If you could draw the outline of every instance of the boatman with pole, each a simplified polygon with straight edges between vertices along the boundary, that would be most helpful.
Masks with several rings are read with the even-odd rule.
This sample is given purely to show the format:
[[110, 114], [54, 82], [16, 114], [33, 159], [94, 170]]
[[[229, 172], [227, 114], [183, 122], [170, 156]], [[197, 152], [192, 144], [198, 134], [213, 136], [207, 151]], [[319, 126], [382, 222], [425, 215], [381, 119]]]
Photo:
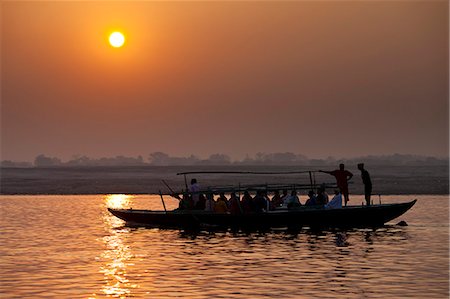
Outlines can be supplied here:
[[345, 170], [345, 166], [342, 162], [339, 166], [339, 169], [332, 171], [325, 171], [319, 170], [319, 172], [330, 174], [336, 178], [336, 182], [339, 189], [345, 200], [345, 206], [347, 206], [347, 202], [349, 201], [348, 180], [350, 180], [353, 176], [353, 174], [347, 170]]

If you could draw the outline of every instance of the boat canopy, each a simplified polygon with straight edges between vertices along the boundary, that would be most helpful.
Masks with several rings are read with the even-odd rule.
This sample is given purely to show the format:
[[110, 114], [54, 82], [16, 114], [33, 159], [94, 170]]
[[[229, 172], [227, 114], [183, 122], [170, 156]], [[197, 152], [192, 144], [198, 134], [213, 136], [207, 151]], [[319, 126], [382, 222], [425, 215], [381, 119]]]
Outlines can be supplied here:
[[[315, 173], [319, 171], [285, 171], [275, 172], [253, 171], [190, 171], [186, 172], [180, 172], [176, 175], [183, 175], [187, 189], [187, 175], [206, 174], [240, 174], [249, 175], [247, 174], [256, 175], [282, 175], [305, 174], [309, 174], [309, 184], [291, 183], [267, 184], [269, 183], [261, 184], [247, 184], [231, 185], [209, 186], [205, 189], [199, 190], [197, 193], [243, 192], [246, 191], [252, 192], [261, 191], [268, 191], [268, 192], [280, 190], [314, 190], [321, 186], [325, 188], [335, 188], [338, 186], [334, 183], [326, 183], [316, 184]], [[179, 193], [186, 192], [187, 191], [183, 191]]]
[[314, 173], [319, 171], [295, 171], [275, 172], [266, 172], [246, 171], [192, 171], [190, 172], [181, 172], [176, 174], [179, 175], [200, 174], [251, 174], [264, 175], [285, 174], [299, 174]]

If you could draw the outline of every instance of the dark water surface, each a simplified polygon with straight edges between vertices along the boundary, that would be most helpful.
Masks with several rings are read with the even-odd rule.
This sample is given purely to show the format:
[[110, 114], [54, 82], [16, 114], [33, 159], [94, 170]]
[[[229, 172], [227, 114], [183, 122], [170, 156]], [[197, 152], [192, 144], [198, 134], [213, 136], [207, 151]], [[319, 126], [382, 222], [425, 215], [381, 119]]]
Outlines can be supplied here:
[[[306, 171], [323, 169], [332, 170], [337, 166], [277, 166], [273, 165], [243, 166], [230, 165], [232, 166], [169, 166], [115, 167], [65, 167], [43, 168], [0, 168], [0, 194], [67, 194], [97, 194], [114, 193], [137, 194], [156, 194], [161, 190], [168, 193], [167, 187], [160, 181], [164, 179], [175, 191], [185, 188], [183, 176], [176, 176], [176, 172], [193, 171], [240, 171], [273, 172]], [[443, 195], [449, 193], [449, 165], [424, 165], [420, 166], [396, 165], [366, 165], [366, 166], [370, 173], [374, 188], [373, 194], [436, 194]], [[265, 176], [244, 174], [240, 175], [236, 174], [196, 174], [195, 176], [202, 186], [250, 184], [278, 183], [287, 184], [310, 184], [310, 179], [307, 173], [300, 174]], [[363, 194], [364, 190], [359, 170], [356, 169], [356, 165], [347, 165], [348, 170], [356, 176], [350, 181], [350, 193], [355, 194]], [[313, 173], [318, 183], [328, 182], [333, 184], [335, 180], [331, 175], [320, 173]], [[189, 180], [194, 176], [189, 176]]]
[[[406, 214], [385, 227], [378, 229], [333, 230], [314, 232], [306, 229], [298, 232], [274, 231], [263, 233], [201, 232], [191, 233], [183, 231], [125, 227], [123, 222], [107, 213], [106, 206], [161, 209], [160, 199], [155, 196], [93, 196], [0, 196], [1, 222], [0, 298], [103, 298], [107, 297], [128, 298], [362, 298], [449, 298], [449, 245], [449, 196], [383, 196], [383, 202], [400, 202], [418, 198], [417, 204]], [[402, 227], [394, 224], [404, 219], [410, 226]], [[351, 203], [358, 204], [363, 198], [354, 196]], [[168, 205], [173, 207], [176, 203], [169, 200]]]

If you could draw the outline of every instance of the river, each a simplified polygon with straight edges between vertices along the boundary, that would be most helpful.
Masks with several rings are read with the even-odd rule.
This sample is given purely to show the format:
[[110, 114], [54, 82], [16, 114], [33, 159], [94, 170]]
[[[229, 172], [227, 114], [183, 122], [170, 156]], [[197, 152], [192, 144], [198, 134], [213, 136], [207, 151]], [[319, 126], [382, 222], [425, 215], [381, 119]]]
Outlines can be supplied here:
[[[245, 233], [169, 230], [124, 226], [124, 222], [109, 214], [106, 207], [124, 207], [162, 209], [159, 196], [151, 195], [33, 195], [1, 195], [0, 200], [1, 213], [0, 222], [1, 265], [0, 270], [0, 297], [8, 298], [247, 298], [449, 298], [449, 195], [382, 196], [382, 203], [403, 202], [417, 197], [418, 203], [404, 215], [379, 229], [327, 230], [319, 232], [306, 229], [295, 232], [278, 230], [261, 233]], [[353, 196], [350, 203], [359, 204], [363, 201], [361, 196]], [[176, 201], [168, 199], [166, 203], [170, 208], [176, 207]], [[409, 226], [394, 225], [404, 219]]]

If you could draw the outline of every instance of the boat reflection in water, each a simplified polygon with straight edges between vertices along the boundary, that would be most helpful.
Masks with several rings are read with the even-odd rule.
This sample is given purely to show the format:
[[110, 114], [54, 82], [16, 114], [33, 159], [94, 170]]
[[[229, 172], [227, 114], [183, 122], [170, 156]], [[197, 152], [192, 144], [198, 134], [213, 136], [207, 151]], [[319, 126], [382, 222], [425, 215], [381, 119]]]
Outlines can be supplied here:
[[[108, 296], [122, 298], [126, 298], [131, 294], [131, 290], [139, 286], [131, 283], [127, 277], [127, 269], [131, 264], [130, 260], [132, 259], [133, 255], [129, 246], [124, 243], [125, 237], [132, 229], [122, 226], [123, 222], [108, 213], [104, 213], [103, 217], [103, 221], [108, 232], [108, 234], [101, 239], [106, 248], [99, 258], [102, 262], [103, 266], [99, 270], [104, 276], [104, 283], [101, 292]], [[126, 208], [130, 207], [133, 197], [129, 195], [117, 194], [112, 194], [105, 197], [105, 207]]]
[[[425, 290], [441, 295], [445, 293], [443, 280], [433, 276], [418, 284], [414, 279], [417, 273], [411, 269], [420, 269], [423, 280], [438, 267], [438, 273], [445, 273], [441, 262], [433, 264], [433, 268], [420, 268], [424, 259], [417, 259], [422, 254], [414, 248], [428, 248], [430, 230], [426, 238], [415, 229], [414, 223], [421, 223], [420, 213], [414, 210], [404, 218], [412, 226], [402, 227], [390, 224], [375, 228], [332, 228], [315, 230], [310, 228], [290, 229], [276, 229], [249, 231], [224, 229], [198, 230], [156, 228], [128, 223], [113, 216], [104, 209], [103, 222], [104, 237], [99, 240], [103, 248], [98, 257], [102, 280], [97, 289], [99, 297], [134, 298], [252, 298], [271, 297], [316, 298], [323, 297], [348, 298], [374, 297], [385, 298], [387, 294], [396, 297], [422, 298]], [[158, 209], [161, 203], [158, 195], [134, 196], [116, 195], [103, 198], [103, 207], [114, 207], [127, 209], [131, 206], [141, 209], [151, 210]], [[392, 202], [404, 202], [405, 198], [391, 199]], [[436, 229], [431, 235], [446, 235]], [[176, 201], [169, 203], [168, 210], [175, 207]], [[436, 252], [437, 243], [429, 247]], [[273, 284], [273, 277], [282, 278]], [[438, 248], [446, 248], [441, 241]], [[412, 252], [413, 256], [404, 253]]]
[[[379, 228], [324, 229], [319, 231], [310, 229], [291, 230], [279, 229], [251, 232], [224, 230], [209, 230], [191, 231], [180, 229], [164, 229], [130, 226], [107, 211], [106, 207], [113, 204], [125, 209], [129, 205], [137, 209], [162, 209], [160, 195], [110, 196], [101, 195], [65, 196], [17, 196], [0, 196], [0, 239], [2, 246], [0, 277], [0, 298], [142, 298], [162, 299], [181, 298], [229, 298], [236, 299], [259, 298], [329, 298], [342, 299], [377, 298], [448, 298], [448, 266], [449, 232], [448, 219], [449, 203], [448, 196], [419, 195], [416, 205], [399, 219]], [[399, 203], [409, 200], [410, 196], [384, 196], [384, 203]], [[178, 201], [167, 199], [166, 204], [168, 210], [176, 208]], [[364, 200], [363, 194], [352, 197], [354, 203]], [[406, 221], [408, 226], [394, 225], [400, 220]]]

